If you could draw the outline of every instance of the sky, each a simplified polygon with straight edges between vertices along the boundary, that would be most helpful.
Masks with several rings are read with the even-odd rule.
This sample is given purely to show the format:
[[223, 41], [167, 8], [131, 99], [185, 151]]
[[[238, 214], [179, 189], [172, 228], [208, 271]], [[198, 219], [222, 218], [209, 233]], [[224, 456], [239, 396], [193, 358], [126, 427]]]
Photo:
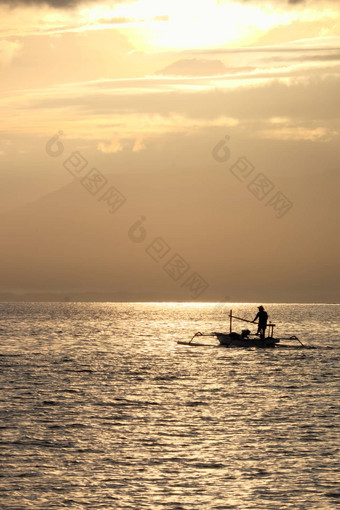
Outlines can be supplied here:
[[168, 0], [84, 1], [80, 0], [14, 1], [0, 0], [0, 239], [0, 299], [22, 299], [250, 302], [340, 302], [339, 256], [340, 68], [340, 3], [336, 0], [199, 0]]

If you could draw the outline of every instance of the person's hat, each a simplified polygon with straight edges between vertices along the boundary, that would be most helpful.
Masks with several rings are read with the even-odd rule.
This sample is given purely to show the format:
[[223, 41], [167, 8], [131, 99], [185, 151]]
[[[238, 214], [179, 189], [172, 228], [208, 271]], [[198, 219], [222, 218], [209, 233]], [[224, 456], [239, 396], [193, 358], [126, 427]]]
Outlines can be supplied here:
[[262, 305], [257, 308], [260, 310], [264, 310], [264, 307]]

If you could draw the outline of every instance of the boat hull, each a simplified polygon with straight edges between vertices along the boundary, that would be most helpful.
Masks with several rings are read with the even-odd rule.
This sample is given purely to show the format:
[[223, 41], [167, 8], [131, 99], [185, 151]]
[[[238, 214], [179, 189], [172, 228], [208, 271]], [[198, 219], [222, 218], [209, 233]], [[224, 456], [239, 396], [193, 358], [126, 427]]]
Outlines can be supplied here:
[[227, 334], [223, 333], [215, 333], [215, 334], [219, 341], [221, 346], [230, 347], [247, 347], [270, 348], [274, 348], [277, 343], [279, 343], [279, 339], [268, 337], [264, 339], [258, 338], [254, 338], [250, 339], [248, 338], [244, 338], [240, 335], [236, 333]]

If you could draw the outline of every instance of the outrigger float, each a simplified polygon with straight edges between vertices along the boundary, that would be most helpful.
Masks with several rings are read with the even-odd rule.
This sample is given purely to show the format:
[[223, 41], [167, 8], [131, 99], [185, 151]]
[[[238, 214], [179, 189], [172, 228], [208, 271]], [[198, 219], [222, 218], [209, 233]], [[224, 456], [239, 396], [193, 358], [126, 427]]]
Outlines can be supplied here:
[[176, 343], [187, 345], [194, 345], [199, 346], [203, 344], [193, 342], [194, 339], [198, 337], [216, 337], [218, 340], [221, 346], [228, 347], [244, 347], [273, 348], [277, 346], [282, 340], [287, 341], [298, 341], [301, 347], [305, 347], [296, 335], [292, 335], [294, 336], [274, 338], [274, 329], [276, 325], [270, 322], [267, 325], [268, 335], [262, 339], [259, 335], [251, 333], [249, 329], [242, 330], [240, 334], [232, 331], [232, 320], [235, 319], [253, 324], [257, 324], [252, 321], [232, 315], [232, 310], [230, 310], [229, 317], [229, 333], [221, 333], [217, 332], [207, 333], [196, 332], [189, 342], [179, 341]]

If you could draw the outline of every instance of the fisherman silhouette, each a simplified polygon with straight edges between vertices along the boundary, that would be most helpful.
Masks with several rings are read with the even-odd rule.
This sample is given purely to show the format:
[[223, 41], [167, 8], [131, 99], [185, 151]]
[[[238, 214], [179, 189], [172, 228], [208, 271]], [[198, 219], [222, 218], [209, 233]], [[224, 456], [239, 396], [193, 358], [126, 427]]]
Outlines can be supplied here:
[[258, 329], [256, 335], [259, 335], [261, 339], [265, 339], [265, 331], [267, 326], [268, 316], [267, 312], [265, 311], [263, 306], [259, 306], [258, 309], [259, 311], [253, 321], [254, 323], [258, 318], [259, 320], [258, 325]]

